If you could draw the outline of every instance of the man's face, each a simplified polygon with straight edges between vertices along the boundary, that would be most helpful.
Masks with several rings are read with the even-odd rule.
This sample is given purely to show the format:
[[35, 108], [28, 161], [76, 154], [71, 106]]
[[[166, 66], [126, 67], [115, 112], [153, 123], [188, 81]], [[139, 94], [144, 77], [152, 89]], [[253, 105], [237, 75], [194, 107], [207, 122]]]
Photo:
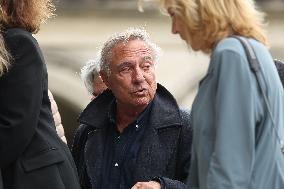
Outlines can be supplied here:
[[143, 41], [135, 39], [136, 40], [131, 40], [126, 43], [120, 43], [115, 46], [112, 51], [112, 59], [109, 66], [110, 70], [110, 74], [107, 78], [106, 74], [102, 74], [103, 79], [107, 86], [112, 91], [115, 96], [117, 100], [118, 105], [122, 105], [131, 108], [145, 108], [149, 103], [153, 99], [156, 92], [157, 85], [155, 75], [155, 70], [153, 57], [151, 51], [147, 45]]

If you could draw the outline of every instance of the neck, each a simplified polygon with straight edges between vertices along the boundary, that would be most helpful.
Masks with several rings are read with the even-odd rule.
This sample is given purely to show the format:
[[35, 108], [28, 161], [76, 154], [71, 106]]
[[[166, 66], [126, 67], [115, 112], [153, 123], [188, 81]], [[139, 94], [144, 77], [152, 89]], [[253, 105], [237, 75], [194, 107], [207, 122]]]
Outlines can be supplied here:
[[125, 107], [122, 105], [121, 104], [117, 104], [116, 119], [118, 131], [121, 133], [130, 123], [134, 121], [137, 117], [147, 106], [148, 105], [141, 107]]

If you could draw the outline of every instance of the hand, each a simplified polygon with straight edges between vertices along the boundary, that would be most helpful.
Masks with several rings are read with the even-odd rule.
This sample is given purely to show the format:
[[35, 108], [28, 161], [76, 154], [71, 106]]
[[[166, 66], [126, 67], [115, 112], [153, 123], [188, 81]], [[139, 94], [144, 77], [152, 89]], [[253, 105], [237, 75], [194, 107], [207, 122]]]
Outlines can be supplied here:
[[159, 183], [155, 181], [151, 181], [147, 182], [138, 182], [130, 189], [161, 189], [161, 187], [160, 183]]

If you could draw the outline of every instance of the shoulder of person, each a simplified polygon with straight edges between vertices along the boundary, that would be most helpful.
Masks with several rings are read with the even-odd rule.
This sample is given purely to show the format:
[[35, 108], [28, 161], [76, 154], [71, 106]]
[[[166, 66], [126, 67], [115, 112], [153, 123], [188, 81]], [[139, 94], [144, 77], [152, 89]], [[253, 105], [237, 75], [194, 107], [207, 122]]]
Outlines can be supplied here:
[[32, 34], [26, 30], [25, 30], [21, 28], [10, 28], [8, 29], [4, 32], [4, 35], [9, 38], [12, 37], [24, 37], [22, 38], [26, 37], [28, 38], [32, 37]]
[[181, 115], [182, 119], [190, 119], [191, 110], [188, 108], [181, 107], [179, 110]]
[[9, 45], [9, 44], [13, 44], [13, 48], [22, 48], [22, 45], [26, 45], [24, 44], [35, 46], [33, 47], [38, 47], [38, 44], [36, 40], [32, 35], [31, 33], [21, 28], [9, 28], [11, 29], [7, 29], [4, 33], [4, 37]]
[[231, 52], [240, 54], [240, 52], [243, 52], [243, 48], [240, 42], [236, 39], [231, 37], [228, 37], [223, 39], [217, 43], [215, 48], [214, 49], [213, 54], [218, 54], [226, 52]]
[[78, 128], [76, 129], [75, 134], [73, 139], [72, 150], [71, 150], [73, 155], [76, 154], [74, 155], [78, 154], [81, 149], [83, 149], [82, 146], [84, 146], [88, 138], [88, 134], [92, 131], [92, 127], [89, 126], [85, 124], [80, 124]]
[[187, 108], [180, 108], [179, 111], [180, 111], [180, 115], [182, 120], [182, 124], [186, 126], [190, 127], [191, 117], [191, 110]]
[[249, 71], [247, 64], [247, 59], [245, 51], [242, 45], [237, 39], [230, 37], [228, 37], [218, 42], [218, 43], [214, 49], [211, 56], [212, 67], [214, 67], [213, 71], [214, 70], [216, 70], [220, 71], [221, 66], [224, 73], [226, 73], [229, 71], [227, 70], [234, 71], [234, 73], [236, 69], [245, 70]]
[[78, 128], [76, 130], [74, 140], [81, 140], [81, 138], [87, 136], [89, 133], [90, 132], [94, 130], [94, 127], [84, 124], [80, 124]]

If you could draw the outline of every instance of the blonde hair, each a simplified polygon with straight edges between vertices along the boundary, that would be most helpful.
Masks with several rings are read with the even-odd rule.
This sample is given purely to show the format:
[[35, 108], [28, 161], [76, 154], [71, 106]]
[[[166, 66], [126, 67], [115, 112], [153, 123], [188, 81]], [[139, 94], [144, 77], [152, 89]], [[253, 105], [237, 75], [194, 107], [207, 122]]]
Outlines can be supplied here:
[[7, 50], [5, 46], [5, 44], [2, 34], [0, 34], [0, 78], [3, 75], [5, 71], [8, 71], [8, 68], [10, 64], [10, 55]]
[[54, 16], [53, 12], [55, 9], [53, 3], [52, 5], [52, 0], [1, 0], [0, 3], [0, 33], [1, 31], [0, 38], [0, 77], [6, 70], [7, 72], [11, 60], [10, 55], [5, 46], [5, 42], [3, 38], [3, 32], [8, 28], [16, 27], [23, 28], [29, 32], [33, 33], [37, 33], [40, 28], [40, 24], [46, 21], [50, 17]]
[[239, 35], [250, 38], [253, 38], [267, 46], [268, 44], [267, 39], [264, 33], [264, 14], [257, 10], [253, 0], [158, 0], [160, 3], [164, 11], [170, 8], [182, 22], [193, 38], [195, 35], [202, 36], [203, 40], [201, 50], [207, 53], [211, 51], [215, 44], [217, 42], [230, 35]]

